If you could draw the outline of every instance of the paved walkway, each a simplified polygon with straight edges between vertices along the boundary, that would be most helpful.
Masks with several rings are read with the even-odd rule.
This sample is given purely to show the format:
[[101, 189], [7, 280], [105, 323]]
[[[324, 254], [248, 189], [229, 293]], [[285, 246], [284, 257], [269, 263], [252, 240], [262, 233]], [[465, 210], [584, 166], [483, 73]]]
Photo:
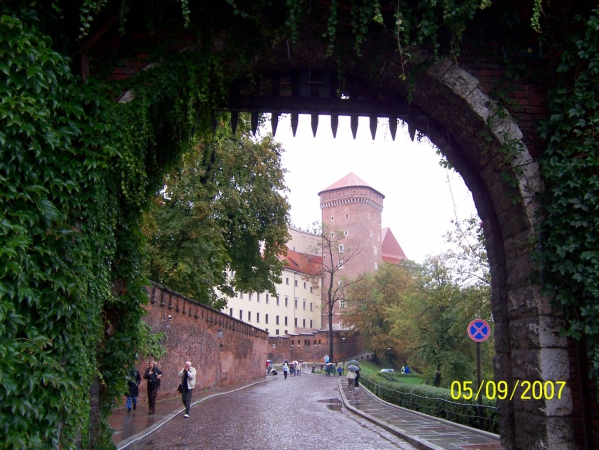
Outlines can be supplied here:
[[418, 449], [429, 450], [438, 450], [445, 449], [456, 450], [460, 449], [475, 450], [492, 450], [501, 449], [498, 435], [474, 429], [406, 409], [381, 400], [361, 385], [358, 394], [349, 393], [347, 387], [347, 381], [344, 377], [338, 380], [342, 398], [345, 406], [352, 411], [373, 422], [408, 442]]
[[[156, 431], [178, 415], [180, 415], [184, 410], [181, 399], [178, 397], [174, 399], [170, 399], [158, 402], [156, 406], [156, 412], [153, 416], [148, 414], [148, 404], [139, 406], [137, 410], [127, 413], [126, 408], [116, 410], [109, 416], [108, 420], [109, 424], [114, 431], [113, 440], [118, 450], [129, 448], [135, 443]], [[232, 386], [205, 391], [193, 392], [192, 405], [196, 405], [208, 399], [230, 393], [270, 381], [274, 381], [275, 377], [269, 376], [264, 380], [236, 386]]]
[[497, 436], [404, 409], [380, 400], [361, 386], [359, 394], [349, 394], [345, 377], [337, 378], [305, 374], [300, 377], [269, 376], [262, 381], [241, 386], [194, 393], [194, 406], [189, 420], [182, 417], [183, 406], [178, 398], [157, 403], [156, 415], [147, 415], [147, 405], [129, 413], [124, 410], [116, 411], [110, 416], [109, 423], [115, 431], [113, 439], [118, 449], [164, 449], [178, 447], [213, 449], [245, 448], [276, 449], [295, 448], [294, 441], [327, 449], [345, 448], [349, 441], [353, 447], [363, 449], [406, 449], [495, 450], [501, 448]]

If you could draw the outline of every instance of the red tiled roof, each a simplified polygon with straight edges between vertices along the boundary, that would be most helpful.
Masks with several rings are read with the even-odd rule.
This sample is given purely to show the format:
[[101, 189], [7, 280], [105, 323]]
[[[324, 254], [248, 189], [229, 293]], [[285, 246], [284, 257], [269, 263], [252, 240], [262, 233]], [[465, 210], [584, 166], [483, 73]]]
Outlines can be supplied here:
[[322, 262], [322, 257], [300, 253], [288, 248], [286, 255], [280, 255], [279, 257], [284, 264], [286, 268], [311, 276], [317, 276], [321, 274]]
[[367, 187], [373, 190], [379, 194], [384, 198], [385, 196], [352, 172], [350, 173], [333, 184], [327, 188], [318, 193], [319, 196], [322, 192], [348, 187], [354, 187], [358, 186], [363, 187]]
[[382, 257], [383, 261], [390, 263], [399, 263], [403, 259], [408, 259], [397, 241], [395, 237], [389, 228], [382, 228]]

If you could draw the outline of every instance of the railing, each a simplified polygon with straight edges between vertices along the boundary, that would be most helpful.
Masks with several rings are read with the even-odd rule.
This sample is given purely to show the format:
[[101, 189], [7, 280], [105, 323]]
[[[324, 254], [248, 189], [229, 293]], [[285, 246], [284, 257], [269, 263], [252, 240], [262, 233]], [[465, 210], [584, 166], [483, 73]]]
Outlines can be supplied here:
[[497, 411], [496, 407], [485, 405], [459, 403], [440, 398], [428, 397], [406, 392], [402, 392], [380, 385], [368, 378], [362, 376], [359, 381], [376, 396], [388, 402], [402, 407], [434, 416], [482, 430], [499, 434], [499, 424]]

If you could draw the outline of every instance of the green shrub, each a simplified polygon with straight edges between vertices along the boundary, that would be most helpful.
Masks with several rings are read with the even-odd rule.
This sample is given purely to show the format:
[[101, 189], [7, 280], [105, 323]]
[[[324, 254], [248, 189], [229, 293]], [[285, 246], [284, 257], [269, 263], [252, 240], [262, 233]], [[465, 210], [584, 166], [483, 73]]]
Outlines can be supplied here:
[[[483, 397], [481, 411], [479, 420], [478, 406], [475, 400], [454, 400], [449, 389], [423, 385], [417, 385], [386, 380], [381, 377], [361, 377], [361, 383], [381, 399], [393, 404], [409, 409], [472, 427], [495, 433], [499, 433], [498, 415], [495, 401]], [[411, 375], [399, 374], [405, 378]]]

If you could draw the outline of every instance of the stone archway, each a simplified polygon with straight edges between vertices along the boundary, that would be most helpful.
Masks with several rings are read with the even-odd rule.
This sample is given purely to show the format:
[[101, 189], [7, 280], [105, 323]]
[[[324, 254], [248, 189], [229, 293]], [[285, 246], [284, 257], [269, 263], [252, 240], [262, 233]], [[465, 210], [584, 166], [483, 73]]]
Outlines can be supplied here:
[[[409, 126], [428, 136], [460, 174], [471, 191], [478, 211], [483, 223], [492, 276], [492, 304], [495, 323], [495, 378], [514, 386], [516, 382], [540, 380], [569, 380], [568, 341], [557, 334], [564, 323], [561, 313], [553, 309], [549, 300], [541, 295], [541, 286], [535, 283], [535, 267], [532, 254], [535, 248], [535, 224], [538, 206], [535, 197], [543, 188], [537, 164], [526, 145], [537, 137], [524, 134], [508, 111], [504, 110], [482, 90], [480, 81], [465, 68], [450, 61], [437, 62], [420, 74], [411, 91], [399, 80], [402, 70], [392, 55], [387, 61], [377, 89], [369, 90], [369, 82], [361, 67], [354, 67], [345, 73], [358, 85], [361, 98], [379, 100], [392, 98], [400, 104], [410, 94], [413, 106], [419, 108], [420, 115], [411, 119]], [[514, 397], [514, 401], [499, 401], [502, 445], [506, 448], [575, 448], [571, 422], [572, 404], [569, 387], [565, 387], [560, 400], [525, 400]], [[315, 58], [317, 44], [297, 49], [300, 56], [291, 63], [282, 58], [280, 62], [298, 68], [327, 70], [331, 65], [326, 60]], [[272, 75], [272, 59], [262, 66], [257, 62], [255, 75], [265, 74]], [[423, 51], [420, 58], [425, 59], [427, 54]], [[291, 105], [285, 112], [294, 111]]]
[[[495, 377], [508, 383], [510, 387], [521, 381], [570, 380], [570, 366], [567, 341], [557, 334], [564, 323], [561, 313], [553, 308], [535, 281], [533, 256], [537, 207], [535, 196], [542, 191], [542, 183], [534, 157], [537, 138], [531, 121], [521, 128], [512, 115], [498, 106], [489, 96], [485, 85], [499, 76], [493, 73], [482, 82], [479, 73], [461, 62], [443, 61], [430, 64], [426, 70], [419, 73], [412, 87], [400, 79], [400, 75], [410, 73], [418, 62], [424, 61], [429, 57], [424, 50], [414, 57], [410, 67], [403, 68], [396, 53], [392, 51], [382, 56], [371, 45], [362, 52], [379, 56], [366, 61], [343, 60], [344, 76], [353, 83], [352, 94], [357, 98], [406, 104], [406, 98], [423, 113], [418, 117], [408, 117], [409, 127], [427, 135], [462, 176], [471, 191], [480, 216], [483, 221], [488, 254], [492, 270], [492, 302], [495, 321]], [[515, 395], [513, 400], [500, 401], [502, 444], [505, 448], [575, 448], [572, 421], [573, 402], [569, 384], [559, 400], [527, 400]], [[334, 67], [321, 42], [305, 40], [291, 52], [286, 44], [280, 44], [267, 54], [257, 55], [253, 63], [253, 75], [257, 79], [293, 69], [330, 70]], [[140, 69], [119, 68], [114, 74], [128, 76]], [[378, 36], [391, 48], [389, 36]], [[225, 42], [214, 42], [215, 47], [227, 46]], [[542, 116], [543, 111], [531, 111], [531, 115]]]

